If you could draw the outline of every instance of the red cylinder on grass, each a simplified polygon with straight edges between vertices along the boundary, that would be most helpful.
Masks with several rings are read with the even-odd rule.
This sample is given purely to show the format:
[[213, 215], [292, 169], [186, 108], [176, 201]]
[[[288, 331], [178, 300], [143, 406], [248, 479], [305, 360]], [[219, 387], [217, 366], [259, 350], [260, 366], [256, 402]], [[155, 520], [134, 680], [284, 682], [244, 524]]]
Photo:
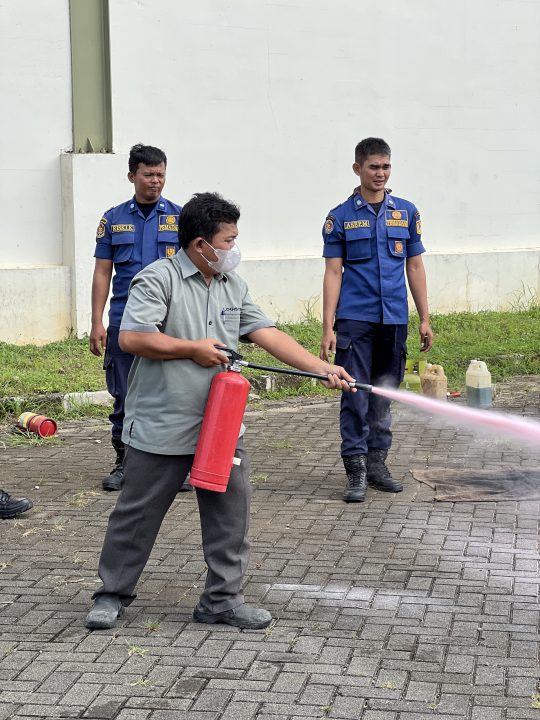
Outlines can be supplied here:
[[25, 412], [20, 415], [17, 422], [17, 427], [26, 431], [34, 433], [43, 438], [53, 436], [57, 433], [57, 423], [52, 419], [45, 416], [29, 412]]
[[193, 463], [190, 473], [190, 482], [192, 486], [219, 492], [226, 492], [233, 463], [234, 455], [250, 388], [250, 382], [239, 373], [232, 371], [219, 373], [213, 378]]

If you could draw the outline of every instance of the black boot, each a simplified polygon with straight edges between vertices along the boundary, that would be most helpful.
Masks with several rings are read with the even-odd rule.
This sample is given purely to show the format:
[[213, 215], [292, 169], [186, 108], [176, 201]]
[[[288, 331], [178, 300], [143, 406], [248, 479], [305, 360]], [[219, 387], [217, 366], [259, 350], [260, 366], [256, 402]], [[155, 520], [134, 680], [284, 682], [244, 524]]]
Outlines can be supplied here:
[[112, 439], [112, 440], [112, 445], [116, 452], [116, 460], [114, 468], [108, 476], [103, 480], [102, 485], [103, 489], [107, 491], [119, 491], [121, 488], [123, 480], [123, 466], [125, 451], [124, 443], [120, 440]]
[[363, 502], [365, 498], [367, 487], [366, 455], [355, 455], [353, 456], [343, 456], [342, 459], [347, 475], [347, 484], [343, 496], [343, 500], [348, 503], [351, 502]]
[[379, 490], [387, 492], [400, 492], [404, 489], [400, 481], [393, 478], [385, 462], [389, 451], [382, 449], [369, 449], [367, 459], [367, 481], [369, 485]]
[[21, 514], [32, 508], [33, 504], [31, 500], [25, 498], [17, 499], [11, 496], [3, 490], [0, 490], [0, 519], [12, 519], [17, 517]]

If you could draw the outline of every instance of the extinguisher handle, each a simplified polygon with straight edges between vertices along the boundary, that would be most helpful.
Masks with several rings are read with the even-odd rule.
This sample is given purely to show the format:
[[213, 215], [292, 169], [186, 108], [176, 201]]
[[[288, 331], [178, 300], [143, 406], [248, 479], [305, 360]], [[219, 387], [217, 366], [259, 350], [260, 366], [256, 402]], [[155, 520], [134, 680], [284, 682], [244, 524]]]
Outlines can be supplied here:
[[236, 351], [230, 348], [217, 345], [215, 345], [216, 349], [217, 349], [227, 355], [228, 355], [231, 362], [242, 360], [243, 356]]

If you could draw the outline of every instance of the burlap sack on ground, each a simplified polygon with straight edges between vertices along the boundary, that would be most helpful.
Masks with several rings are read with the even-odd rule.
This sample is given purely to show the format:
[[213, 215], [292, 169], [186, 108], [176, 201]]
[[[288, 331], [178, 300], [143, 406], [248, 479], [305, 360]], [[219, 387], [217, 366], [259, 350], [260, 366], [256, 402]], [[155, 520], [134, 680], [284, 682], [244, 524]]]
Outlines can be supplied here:
[[493, 470], [431, 468], [429, 469], [414, 469], [410, 472], [416, 480], [432, 487], [436, 493], [434, 499], [438, 501], [465, 502], [527, 500], [540, 500], [540, 470], [529, 468], [514, 469], [504, 468]]

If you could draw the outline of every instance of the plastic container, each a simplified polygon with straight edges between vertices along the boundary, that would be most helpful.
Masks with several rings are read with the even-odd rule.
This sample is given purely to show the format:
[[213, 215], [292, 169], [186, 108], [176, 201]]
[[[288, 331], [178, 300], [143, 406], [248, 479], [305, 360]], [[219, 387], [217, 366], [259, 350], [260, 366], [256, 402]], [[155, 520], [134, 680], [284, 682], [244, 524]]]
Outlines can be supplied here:
[[493, 392], [490, 373], [485, 362], [474, 359], [470, 361], [466, 374], [466, 383], [467, 405], [480, 408], [488, 408], [492, 406]]
[[54, 436], [57, 431], [57, 423], [53, 420], [45, 416], [29, 412], [25, 412], [20, 415], [17, 422], [17, 427], [26, 431], [34, 433], [41, 437], [47, 437]]
[[404, 377], [399, 389], [420, 393], [422, 392], [421, 383], [421, 376], [424, 371], [427, 364], [426, 361], [417, 361], [410, 359], [406, 361]]
[[427, 364], [424, 372], [421, 377], [421, 386], [423, 394], [430, 397], [446, 400], [448, 388], [447, 385], [447, 379], [442, 366], [437, 364]]

